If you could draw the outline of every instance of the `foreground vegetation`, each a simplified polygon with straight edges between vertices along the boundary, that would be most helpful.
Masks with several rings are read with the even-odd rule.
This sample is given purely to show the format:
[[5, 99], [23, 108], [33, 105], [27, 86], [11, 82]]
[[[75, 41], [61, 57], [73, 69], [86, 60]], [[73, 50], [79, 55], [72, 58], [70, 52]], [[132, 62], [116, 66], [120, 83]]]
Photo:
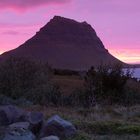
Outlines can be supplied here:
[[[14, 99], [23, 98], [27, 99], [31, 101], [36, 104], [48, 105], [65, 106], [82, 106], [86, 108], [94, 106], [97, 104], [106, 104], [110, 105], [117, 104], [122, 105], [129, 106], [137, 104], [140, 104], [140, 89], [138, 89], [140, 83], [132, 79], [132, 74], [129, 69], [124, 73], [122, 66], [118, 64], [112, 66], [102, 65], [96, 68], [91, 67], [87, 72], [78, 72], [67, 70], [52, 70], [47, 63], [45, 64], [39, 61], [35, 61], [25, 58], [10, 58], [0, 64], [0, 94]], [[60, 77], [67, 77], [63, 81], [63, 83], [61, 83]], [[65, 90], [61, 89], [60, 83], [64, 84]], [[71, 79], [70, 83], [69, 82], [70, 87], [66, 87], [66, 83]], [[56, 83], [54, 77], [59, 76]], [[78, 76], [78, 80], [74, 79], [74, 78]], [[131, 84], [127, 84], [131, 82]], [[76, 83], [80, 83], [79, 85]], [[68, 91], [72, 91], [71, 93]], [[132, 86], [135, 85], [137, 86]]]
[[69, 140], [122, 140], [139, 140], [140, 136], [140, 106], [125, 107], [121, 106], [98, 106], [100, 105], [87, 109], [83, 108], [79, 108], [53, 107], [37, 106], [39, 105], [35, 106], [31, 106], [30, 108], [25, 108], [25, 109], [37, 111], [42, 111], [44, 114], [46, 119], [55, 114], [59, 115], [67, 120], [71, 121], [76, 127], [78, 130], [78, 134], [73, 138]]
[[[139, 140], [140, 138], [140, 82], [139, 82], [132, 78], [132, 73], [128, 70], [125, 74], [121, 65], [108, 66], [104, 65], [100, 66], [96, 68], [91, 67], [87, 72], [78, 72], [67, 70], [52, 70], [49, 65], [24, 58], [16, 59], [18, 58], [11, 58], [0, 64], [0, 97], [1, 101], [0, 103], [1, 105], [3, 100], [9, 98], [14, 101], [19, 99], [26, 101], [21, 105], [21, 100], [20, 101], [19, 105], [28, 110], [42, 111], [45, 115], [46, 119], [55, 114], [57, 114], [66, 119], [74, 123], [78, 130], [78, 134], [71, 140]], [[26, 99], [33, 104], [29, 107], [27, 104]]]

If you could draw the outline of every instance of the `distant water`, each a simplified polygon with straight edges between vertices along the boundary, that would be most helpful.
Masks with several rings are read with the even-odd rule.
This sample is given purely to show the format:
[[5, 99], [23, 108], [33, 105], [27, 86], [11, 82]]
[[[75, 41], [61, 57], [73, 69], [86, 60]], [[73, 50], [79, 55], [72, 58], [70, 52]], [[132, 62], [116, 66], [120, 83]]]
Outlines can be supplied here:
[[[129, 70], [133, 72], [133, 73], [132, 77], [140, 79], [140, 68], [136, 68]], [[125, 68], [124, 70], [126, 70]]]
[[140, 79], [140, 68], [135, 68], [134, 71], [133, 77]]
[[[134, 74], [131, 76], [140, 80], [140, 68], [133, 68], [135, 69], [130, 69], [130, 73], [131, 72]], [[124, 69], [125, 72], [127, 69]]]

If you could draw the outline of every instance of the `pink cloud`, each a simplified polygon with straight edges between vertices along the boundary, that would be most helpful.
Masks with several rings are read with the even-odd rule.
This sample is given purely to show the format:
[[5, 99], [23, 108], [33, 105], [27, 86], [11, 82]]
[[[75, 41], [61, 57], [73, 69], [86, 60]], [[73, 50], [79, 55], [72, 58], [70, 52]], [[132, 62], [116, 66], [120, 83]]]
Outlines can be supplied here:
[[101, 39], [105, 46], [113, 55], [126, 62], [140, 62], [140, 17], [140, 10], [139, 6], [140, 4], [140, 0], [80, 0], [0, 0], [0, 47], [0, 53], [8, 50], [13, 49], [21, 44], [25, 41], [30, 38], [55, 15], [58, 15], [77, 20], [81, 22], [86, 20], [96, 30], [97, 34]]
[[26, 10], [28, 9], [37, 7], [46, 5], [51, 4], [61, 4], [69, 2], [71, 0], [1, 0], [0, 3], [0, 9], [9, 9], [20, 10], [24, 11], [22, 10]]
[[[122, 48], [116, 46], [116, 47], [115, 46], [113, 50], [113, 48], [109, 50], [109, 52], [119, 59], [127, 63], [139, 63], [140, 61], [140, 50], [135, 48], [131, 49], [133, 48], [129, 49], [131, 48], [124, 48], [124, 46], [120, 47]], [[118, 49], [114, 49], [116, 48], [120, 48]]]
[[11, 30], [7, 30], [9, 31], [2, 32], [1, 34], [6, 35], [18, 35], [19, 33], [19, 32]]

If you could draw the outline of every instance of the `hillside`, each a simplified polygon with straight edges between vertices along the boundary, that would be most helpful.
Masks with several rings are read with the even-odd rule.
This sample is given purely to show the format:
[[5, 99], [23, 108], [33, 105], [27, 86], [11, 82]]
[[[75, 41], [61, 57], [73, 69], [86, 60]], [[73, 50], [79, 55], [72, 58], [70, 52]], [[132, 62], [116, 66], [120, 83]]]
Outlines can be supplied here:
[[11, 56], [22, 57], [28, 57], [34, 59], [40, 60], [48, 63], [55, 68], [66, 69], [84, 70], [87, 69], [92, 66], [96, 66], [102, 63], [105, 64], [119, 63], [123, 63], [110, 54], [107, 49], [106, 50], [102, 42], [97, 35], [94, 29], [88, 23], [84, 22], [78, 22], [74, 20], [65, 18], [58, 16], [56, 16], [52, 19], [33, 36], [32, 38], [28, 40], [17, 48], [13, 50], [7, 52], [1, 55], [0, 58], [1, 60]]

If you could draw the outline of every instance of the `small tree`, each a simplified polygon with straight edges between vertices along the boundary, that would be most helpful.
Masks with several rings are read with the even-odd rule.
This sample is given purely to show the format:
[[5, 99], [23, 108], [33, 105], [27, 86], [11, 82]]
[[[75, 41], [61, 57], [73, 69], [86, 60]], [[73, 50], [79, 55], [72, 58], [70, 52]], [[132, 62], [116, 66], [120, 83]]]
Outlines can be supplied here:
[[119, 64], [115, 64], [117, 65], [109, 66], [105, 65], [100, 66], [96, 69], [93, 68], [93, 67], [88, 71], [86, 76], [85, 78], [85, 82], [86, 88], [92, 98], [99, 102], [104, 101], [106, 101], [111, 104], [113, 103], [117, 103], [122, 102], [122, 101], [124, 98], [124, 93], [123, 95], [125, 85], [127, 81], [131, 76], [129, 69], [125, 75], [121, 65]]

